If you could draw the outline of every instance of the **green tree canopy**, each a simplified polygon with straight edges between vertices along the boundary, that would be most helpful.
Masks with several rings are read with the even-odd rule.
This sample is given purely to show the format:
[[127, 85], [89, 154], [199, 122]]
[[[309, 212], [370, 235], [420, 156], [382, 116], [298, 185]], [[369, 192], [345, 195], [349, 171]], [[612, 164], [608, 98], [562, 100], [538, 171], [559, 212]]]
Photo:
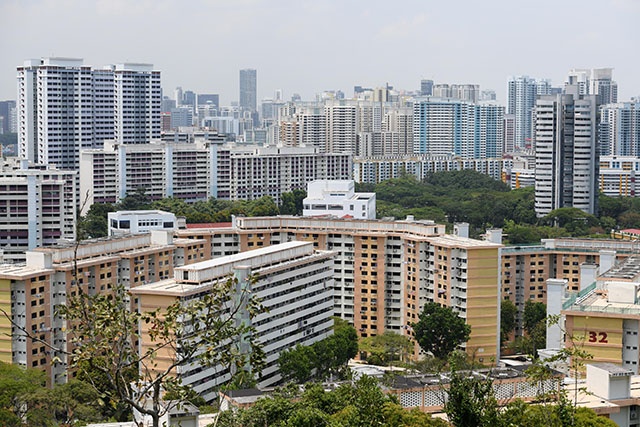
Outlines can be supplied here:
[[509, 334], [515, 330], [516, 324], [516, 320], [517, 308], [514, 303], [510, 300], [502, 300], [500, 310], [500, 320], [501, 338], [501, 342], [507, 341]]
[[363, 338], [360, 342], [360, 350], [369, 353], [368, 360], [372, 355], [383, 364], [388, 364], [397, 359], [403, 360], [405, 356], [411, 353], [414, 345], [409, 338], [391, 331], [386, 331], [382, 334]]
[[461, 344], [468, 341], [471, 331], [471, 327], [450, 308], [441, 306], [433, 302], [428, 302], [424, 307], [419, 316], [419, 321], [412, 325], [415, 335], [416, 340], [424, 351], [432, 353], [437, 358], [444, 359]]

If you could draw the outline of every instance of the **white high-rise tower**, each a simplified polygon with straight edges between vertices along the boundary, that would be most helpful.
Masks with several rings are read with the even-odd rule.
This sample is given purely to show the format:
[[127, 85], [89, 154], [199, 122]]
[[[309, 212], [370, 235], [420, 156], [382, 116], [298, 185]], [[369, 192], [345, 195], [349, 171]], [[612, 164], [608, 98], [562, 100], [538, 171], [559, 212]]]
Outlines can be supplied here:
[[536, 103], [535, 114], [536, 165], [535, 190], [535, 210], [538, 217], [544, 216], [555, 209], [563, 207], [573, 207], [578, 208], [589, 214], [594, 214], [596, 209], [598, 156], [596, 144], [596, 101], [594, 95], [580, 95], [578, 86], [568, 86], [565, 94], [541, 97]]
[[81, 149], [101, 148], [104, 140], [115, 139], [122, 143], [129, 144], [145, 143], [160, 137], [160, 112], [161, 98], [160, 71], [152, 71], [152, 66], [147, 64], [123, 64], [96, 69], [83, 65], [82, 59], [62, 58], [45, 58], [38, 60], [29, 60], [17, 68], [18, 92], [18, 136], [20, 156], [32, 162], [42, 164], [55, 164], [58, 168], [76, 170], [79, 166], [79, 153]]

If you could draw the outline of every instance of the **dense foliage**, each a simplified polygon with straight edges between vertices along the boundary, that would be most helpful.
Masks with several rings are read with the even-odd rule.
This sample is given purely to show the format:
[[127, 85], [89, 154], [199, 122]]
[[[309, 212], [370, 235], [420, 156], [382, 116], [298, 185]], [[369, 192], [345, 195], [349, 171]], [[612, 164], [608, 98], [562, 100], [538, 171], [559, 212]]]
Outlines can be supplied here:
[[345, 378], [347, 374], [347, 362], [358, 354], [358, 339], [356, 329], [343, 319], [334, 317], [334, 326], [332, 335], [309, 346], [299, 344], [295, 347], [281, 352], [278, 362], [283, 379], [299, 383], [304, 383], [312, 379], [321, 380], [334, 376], [341, 378]]
[[254, 200], [231, 201], [212, 198], [206, 201], [200, 201], [190, 204], [180, 199], [166, 198], [152, 202], [142, 189], [126, 196], [119, 204], [95, 204], [91, 205], [85, 216], [79, 220], [79, 230], [81, 238], [92, 238], [103, 237], [108, 234], [107, 213], [122, 210], [139, 210], [156, 209], [171, 212], [180, 217], [185, 217], [187, 223], [211, 223], [230, 222], [233, 215], [238, 216], [271, 216], [281, 214], [302, 215], [302, 201], [306, 196], [306, 192], [299, 190], [282, 194], [282, 204], [278, 207], [271, 197], [264, 197]]
[[425, 352], [433, 354], [433, 356], [439, 359], [445, 359], [460, 345], [468, 341], [471, 331], [471, 327], [449, 307], [444, 307], [434, 302], [430, 302], [425, 304], [423, 309], [419, 316], [419, 321], [412, 325], [416, 340], [420, 346]]
[[401, 361], [405, 360], [408, 355], [412, 353], [414, 346], [413, 342], [406, 336], [390, 331], [386, 331], [382, 334], [373, 336], [369, 336], [361, 339], [359, 346], [360, 351], [366, 352], [366, 359], [368, 363], [378, 365], [387, 365], [397, 360]]
[[430, 219], [442, 223], [468, 222], [472, 238], [479, 235], [489, 228], [494, 227], [503, 228], [507, 243], [515, 244], [539, 242], [542, 238], [567, 237], [577, 237], [609, 233], [612, 228], [640, 228], [640, 198], [613, 198], [599, 194], [599, 210], [596, 216], [587, 214], [575, 208], [559, 208], [542, 219], [535, 216], [533, 187], [511, 190], [504, 184], [478, 172], [468, 170], [433, 173], [423, 181], [419, 181], [412, 175], [406, 175], [374, 185], [362, 184], [357, 186], [358, 191], [371, 191], [376, 193], [378, 217], [388, 217], [403, 218], [411, 214], [417, 219]]
[[384, 426], [393, 427], [407, 426], [424, 427], [432, 426], [447, 427], [447, 423], [416, 410], [411, 411], [404, 409], [391, 397], [382, 391], [373, 377], [363, 376], [358, 381], [345, 383], [332, 391], [326, 391], [320, 384], [308, 384], [302, 393], [298, 387], [284, 389], [268, 397], [258, 400], [255, 406], [237, 411], [227, 411], [222, 413], [217, 423], [217, 427], [260, 427], [264, 426], [289, 427], [314, 427], [321, 426], [344, 427]]
[[87, 383], [75, 379], [65, 384], [59, 384], [52, 388], [45, 387], [45, 377], [42, 371], [22, 368], [18, 366], [0, 362], [0, 426], [43, 426], [50, 427], [97, 422], [107, 418], [101, 404], [100, 394]]

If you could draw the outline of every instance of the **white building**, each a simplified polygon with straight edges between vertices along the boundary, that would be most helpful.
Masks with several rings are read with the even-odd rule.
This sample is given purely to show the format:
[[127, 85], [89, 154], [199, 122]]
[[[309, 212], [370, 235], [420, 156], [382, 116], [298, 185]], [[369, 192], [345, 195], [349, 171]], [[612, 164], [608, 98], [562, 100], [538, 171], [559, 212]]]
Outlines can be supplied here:
[[17, 104], [19, 128], [18, 137], [20, 157], [35, 163], [56, 165], [62, 169], [78, 170], [80, 149], [100, 148], [104, 140], [116, 139], [125, 144], [145, 143], [154, 138], [159, 138], [161, 125], [160, 110], [161, 101], [160, 72], [152, 70], [152, 66], [147, 64], [121, 64], [95, 69], [83, 64], [83, 59], [61, 58], [45, 58], [38, 60], [26, 60], [23, 66], [17, 67], [18, 87], [18, 100]]
[[617, 102], [617, 83], [612, 78], [613, 68], [599, 68], [597, 69], [573, 69], [569, 71], [567, 78], [565, 82], [565, 87], [572, 85], [577, 86], [579, 95], [594, 95], [598, 105], [608, 104]]
[[326, 127], [327, 136], [326, 141], [326, 152], [335, 153], [347, 153], [352, 155], [356, 155], [357, 138], [358, 108], [354, 105], [334, 104], [336, 105], [325, 105]]
[[511, 160], [504, 158], [465, 159], [452, 155], [434, 156], [426, 155], [407, 155], [403, 156], [388, 156], [358, 157], [354, 159], [354, 168], [353, 179], [359, 183], [370, 183], [375, 184], [393, 178], [398, 178], [405, 173], [413, 175], [419, 180], [425, 180], [431, 173], [458, 170], [474, 170], [485, 174], [499, 180], [504, 169], [510, 165]]
[[[175, 278], [137, 287], [131, 290], [139, 302], [139, 310], [154, 306], [161, 298], [171, 297], [187, 301], [210, 289], [210, 284], [227, 279], [231, 273], [238, 279], [239, 287], [251, 286], [249, 291], [260, 300], [266, 310], [252, 319], [252, 324], [255, 328], [266, 357], [266, 364], [259, 378], [259, 387], [266, 387], [278, 384], [281, 380], [278, 363], [280, 353], [299, 344], [308, 345], [325, 338], [332, 333], [333, 297], [333, 253], [328, 251], [314, 251], [312, 242], [299, 242], [295, 241], [258, 249], [175, 268]], [[192, 386], [195, 392], [211, 402], [217, 395], [217, 389], [231, 377], [228, 369], [220, 366], [208, 368], [195, 364], [182, 367], [179, 373], [183, 384]], [[251, 285], [246, 279], [251, 275], [257, 275], [257, 282]], [[143, 332], [141, 346], [147, 338]]]
[[0, 160], [0, 260], [6, 262], [24, 262], [26, 250], [32, 250], [37, 247], [54, 245], [61, 239], [76, 240], [76, 211], [77, 207], [76, 190], [77, 172], [59, 170], [52, 167], [40, 166], [29, 166], [27, 160], [17, 161]]
[[351, 217], [359, 219], [375, 219], [376, 215], [376, 197], [375, 193], [355, 193], [355, 184], [353, 180], [342, 180], [338, 181], [320, 180], [308, 183], [307, 190], [307, 196], [303, 201], [303, 216], [309, 216], [330, 215], [340, 217]]
[[575, 207], [591, 214], [595, 213], [597, 193], [597, 162], [598, 156], [596, 144], [596, 105], [595, 96], [577, 94], [577, 86], [567, 86], [568, 92], [561, 95], [542, 97], [536, 102], [535, 117], [536, 126], [535, 143], [536, 163], [535, 206], [536, 216], [541, 217], [558, 208], [565, 207]]
[[413, 149], [414, 154], [425, 154], [433, 156], [438, 156], [454, 154], [468, 159], [494, 158], [501, 155], [504, 143], [503, 128], [504, 107], [493, 104], [474, 104], [464, 101], [452, 99], [427, 98], [414, 103], [413, 124], [413, 136], [414, 140]]
[[108, 212], [108, 218], [109, 236], [124, 234], [140, 234], [149, 232], [152, 230], [161, 230], [174, 231], [178, 228], [175, 214], [158, 210], [139, 210], [135, 211], [126, 211]]
[[612, 104], [607, 104], [600, 107], [600, 122], [598, 127], [599, 147], [601, 155], [634, 156], [640, 156], [640, 101], [628, 102]]
[[84, 150], [81, 154], [80, 169], [80, 193], [88, 196], [87, 209], [94, 203], [115, 203], [142, 187], [151, 200], [172, 197], [192, 202], [211, 198], [237, 200], [251, 200], [270, 195], [279, 204], [281, 194], [296, 189], [305, 189], [308, 182], [320, 179], [352, 179], [352, 160], [349, 154], [324, 153], [318, 147], [267, 147], [252, 145], [223, 144], [210, 138], [206, 140], [197, 139], [192, 143], [176, 143], [155, 141], [148, 144], [123, 145], [107, 140], [103, 149]]
[[528, 76], [518, 76], [509, 78], [508, 82], [507, 93], [508, 97], [506, 114], [513, 115], [513, 134], [514, 148], [524, 148], [531, 143], [534, 131], [532, 121], [532, 114], [537, 97], [541, 95], [549, 95], [551, 88], [550, 84], [548, 80], [537, 80]]

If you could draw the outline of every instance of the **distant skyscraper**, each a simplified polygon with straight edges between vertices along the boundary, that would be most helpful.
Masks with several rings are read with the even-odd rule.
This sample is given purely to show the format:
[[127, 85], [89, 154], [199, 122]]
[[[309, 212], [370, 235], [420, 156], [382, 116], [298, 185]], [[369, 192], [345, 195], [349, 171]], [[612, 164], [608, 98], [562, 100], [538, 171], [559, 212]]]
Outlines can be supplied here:
[[343, 105], [337, 104], [335, 105], [326, 105], [325, 109], [327, 140], [327, 145], [326, 152], [331, 153], [346, 153], [356, 155], [357, 139], [357, 107], [354, 105]]
[[578, 86], [580, 95], [595, 95], [598, 105], [617, 103], [617, 84], [612, 78], [613, 68], [601, 68], [599, 69], [573, 69], [569, 71], [565, 85], [574, 85]]
[[257, 111], [257, 71], [254, 69], [242, 69], [240, 72], [240, 81], [239, 106], [245, 110], [254, 112]]
[[217, 94], [198, 94], [197, 97], [197, 101], [198, 107], [206, 105], [212, 105], [216, 107], [220, 107], [219, 100], [219, 95]]
[[432, 99], [414, 103], [413, 124], [414, 154], [449, 155], [454, 154], [463, 158], [478, 158], [496, 157], [501, 155], [504, 142], [503, 127], [504, 107], [492, 104], [475, 104], [453, 99]]
[[8, 101], [0, 101], [0, 117], [3, 118], [1, 127], [0, 132], [5, 134], [10, 132], [10, 126], [12, 110], [17, 106], [15, 101], [10, 100]]
[[152, 66], [147, 64], [120, 64], [92, 70], [89, 66], [83, 65], [82, 59], [59, 58], [44, 58], [40, 60], [27, 60], [23, 66], [18, 67], [18, 111], [19, 133], [18, 137], [20, 156], [36, 163], [55, 164], [61, 169], [78, 169], [80, 149], [101, 147], [105, 139], [116, 139], [125, 144], [144, 143], [160, 136], [160, 71], [152, 71]]
[[433, 95], [433, 88], [434, 84], [433, 80], [427, 80], [423, 79], [422, 81], [421, 79], [420, 94], [423, 96], [429, 96]]
[[640, 156], [640, 102], [626, 102], [624, 103], [608, 104], [600, 107], [600, 122], [598, 128], [600, 155], [635, 156]]
[[192, 91], [188, 90], [184, 92], [181, 105], [188, 106], [194, 111], [195, 111], [196, 107], [196, 94]]
[[579, 95], [577, 86], [568, 86], [565, 94], [541, 97], [536, 103], [535, 112], [536, 171], [535, 184], [535, 210], [538, 217], [544, 216], [555, 209], [563, 207], [575, 207], [593, 215], [596, 209], [598, 156], [596, 144], [596, 103], [595, 96]]
[[536, 100], [538, 96], [550, 94], [551, 87], [548, 80], [536, 80], [527, 76], [517, 76], [509, 79], [508, 84], [508, 94], [507, 109], [506, 113], [514, 116], [514, 142], [515, 148], [521, 148], [525, 147], [531, 143], [533, 129], [532, 126], [532, 113]]
[[504, 114], [504, 142], [503, 153], [513, 153], [515, 150], [514, 137], [515, 139], [515, 116], [512, 114]]

